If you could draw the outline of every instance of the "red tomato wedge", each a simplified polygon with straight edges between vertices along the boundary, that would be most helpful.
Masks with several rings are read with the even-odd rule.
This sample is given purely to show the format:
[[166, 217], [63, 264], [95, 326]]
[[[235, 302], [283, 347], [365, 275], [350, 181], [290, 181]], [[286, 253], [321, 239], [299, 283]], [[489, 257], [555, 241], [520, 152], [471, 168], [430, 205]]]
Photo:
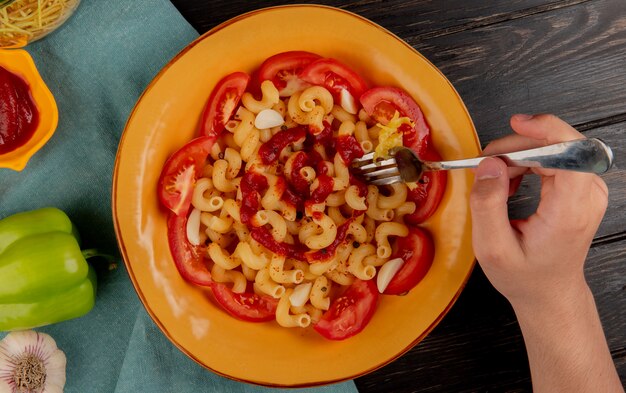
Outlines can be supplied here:
[[362, 331], [371, 319], [375, 311], [377, 305], [378, 293], [374, 280], [363, 281], [361, 280], [356, 280], [343, 294], [333, 301], [328, 311], [326, 311], [320, 320], [314, 327], [315, 330], [327, 339], [336, 340], [342, 340], [350, 337]]
[[434, 257], [434, 244], [430, 235], [426, 230], [416, 227], [409, 227], [409, 233], [407, 237], [399, 237], [395, 240], [394, 251], [390, 259], [401, 258], [404, 260], [404, 264], [392, 279], [383, 294], [392, 295], [400, 295], [404, 294], [416, 286], [423, 278], [431, 267]]
[[186, 231], [187, 219], [185, 216], [179, 216], [170, 212], [167, 223], [168, 229], [168, 240], [170, 251], [180, 275], [186, 280], [194, 284], [202, 286], [210, 286], [214, 284], [207, 266], [203, 258], [204, 251], [201, 247], [192, 245], [187, 239]]
[[225, 125], [231, 118], [250, 80], [250, 76], [243, 72], [236, 72], [228, 75], [218, 82], [218, 83], [212, 91], [203, 112], [200, 127], [200, 135], [209, 136], [217, 138], [224, 129]]
[[274, 55], [265, 60], [260, 67], [257, 74], [259, 82], [267, 80], [271, 80], [276, 88], [279, 90], [279, 95], [282, 97], [290, 96], [296, 92], [304, 89], [309, 85], [298, 76], [303, 69], [312, 62], [322, 57], [320, 55], [304, 51], [289, 51]]
[[356, 101], [367, 89], [367, 85], [363, 79], [355, 72], [347, 66], [334, 59], [326, 58], [317, 60], [306, 67], [300, 74], [300, 78], [311, 84], [316, 85], [323, 86], [331, 92], [336, 102], [341, 102], [341, 91], [346, 89]]
[[414, 127], [404, 130], [403, 141], [404, 146], [411, 148], [421, 157], [430, 143], [430, 130], [419, 106], [404, 90], [393, 87], [375, 87], [365, 92], [360, 99], [362, 105], [365, 110], [373, 119], [382, 124], [387, 124], [397, 110], [401, 117], [407, 117], [414, 123]]
[[[404, 146], [411, 148], [422, 160], [441, 160], [440, 156], [431, 143], [430, 131], [419, 105], [404, 90], [394, 87], [375, 87], [364, 93], [361, 97], [361, 102], [366, 112], [374, 119], [382, 124], [387, 124], [397, 110], [402, 117], [408, 117], [414, 124], [413, 128], [404, 129], [403, 140]], [[425, 173], [417, 188], [409, 192], [408, 200], [416, 203], [416, 211], [410, 215], [405, 216], [405, 221], [410, 224], [417, 224], [423, 222], [435, 212], [441, 201], [447, 185], [447, 175], [445, 171], [434, 171]]]
[[214, 296], [217, 302], [231, 315], [239, 319], [251, 322], [262, 322], [274, 320], [277, 306], [278, 300], [268, 296], [251, 293], [234, 293], [227, 285], [220, 283], [214, 283], [212, 290]]
[[166, 162], [162, 170], [158, 183], [158, 193], [160, 201], [164, 206], [177, 215], [186, 216], [189, 208], [196, 178], [200, 175], [206, 160], [215, 140], [213, 137], [199, 137], [189, 142], [173, 154]]
[[[417, 184], [417, 187], [409, 191], [407, 197], [407, 201], [415, 202], [416, 206], [416, 210], [412, 213], [404, 216], [405, 222], [413, 225], [420, 224], [430, 217], [437, 209], [443, 197], [447, 184], [447, 171], [430, 171], [424, 173], [422, 177]], [[441, 156], [431, 147], [423, 155], [424, 160], [437, 161], [441, 160]]]

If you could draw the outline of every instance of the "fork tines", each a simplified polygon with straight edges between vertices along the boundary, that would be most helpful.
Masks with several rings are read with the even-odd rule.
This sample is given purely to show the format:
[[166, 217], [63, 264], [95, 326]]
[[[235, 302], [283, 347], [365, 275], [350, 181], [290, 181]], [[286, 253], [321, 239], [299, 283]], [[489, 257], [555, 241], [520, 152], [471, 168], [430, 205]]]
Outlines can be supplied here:
[[377, 161], [374, 160], [374, 152], [363, 155], [360, 159], [355, 159], [351, 164], [354, 174], [359, 176], [369, 183], [376, 185], [389, 185], [394, 183], [403, 182], [395, 159], [394, 157]]

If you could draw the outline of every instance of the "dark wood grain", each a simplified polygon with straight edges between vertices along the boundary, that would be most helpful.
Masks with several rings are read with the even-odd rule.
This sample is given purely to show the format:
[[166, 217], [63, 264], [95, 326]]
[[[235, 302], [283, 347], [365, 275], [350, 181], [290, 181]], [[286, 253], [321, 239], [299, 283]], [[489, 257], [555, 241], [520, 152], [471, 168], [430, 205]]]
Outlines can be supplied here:
[[545, 112], [554, 113], [571, 123], [577, 124], [624, 114], [626, 107], [626, 8], [622, 0], [597, 0], [463, 32], [455, 35], [424, 40], [419, 37], [402, 37], [417, 48], [446, 74], [462, 96], [475, 122], [482, 141], [486, 142], [509, 132], [508, 119], [511, 114], [521, 112], [530, 113]]
[[[626, 171], [626, 7], [623, 0], [527, 0], [493, 1], [489, 0], [393, 1], [373, 0], [351, 1], [325, 0], [318, 3], [335, 6], [357, 13], [385, 27], [409, 43], [440, 68], [461, 94], [475, 122], [483, 145], [510, 132], [507, 119], [515, 112], [550, 112], [561, 116], [589, 136], [602, 138], [613, 148], [616, 158], [615, 168], [603, 176], [610, 189], [609, 207], [587, 258], [585, 273], [596, 300], [609, 345], [622, 381], [626, 381]], [[389, 365], [356, 380], [360, 392], [526, 392], [531, 390], [529, 372], [523, 339], [510, 304], [491, 286], [478, 265], [461, 296], [448, 314], [423, 342]], [[200, 33], [232, 17], [255, 9], [285, 3], [278, 1], [171, 0]], [[528, 177], [508, 206], [512, 217], [526, 217], [536, 208], [539, 192], [538, 178]]]
[[[297, 2], [303, 4], [322, 4], [348, 10], [375, 21], [401, 37], [413, 36], [417, 35], [427, 37], [444, 35], [548, 11], [582, 3], [590, 0], [530, 0], [484, 1], [447, 0], [443, 1], [421, 0], [364, 0], [356, 1], [324, 0], [318, 1], [305, 0]], [[238, 15], [261, 8], [289, 4], [288, 2], [272, 0], [266, 1], [248, 1], [244, 0], [222, 1], [172, 0], [194, 27], [202, 33], [222, 22]]]

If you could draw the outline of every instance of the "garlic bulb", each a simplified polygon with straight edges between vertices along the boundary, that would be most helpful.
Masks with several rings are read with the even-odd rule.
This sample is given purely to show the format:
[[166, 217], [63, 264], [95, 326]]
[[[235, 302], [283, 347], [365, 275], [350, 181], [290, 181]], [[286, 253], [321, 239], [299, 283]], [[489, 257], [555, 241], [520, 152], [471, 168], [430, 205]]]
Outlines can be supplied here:
[[62, 393], [66, 380], [66, 358], [64, 353], [58, 349], [56, 343], [52, 337], [44, 333], [29, 330], [10, 332], [0, 343], [0, 392], [23, 393]]

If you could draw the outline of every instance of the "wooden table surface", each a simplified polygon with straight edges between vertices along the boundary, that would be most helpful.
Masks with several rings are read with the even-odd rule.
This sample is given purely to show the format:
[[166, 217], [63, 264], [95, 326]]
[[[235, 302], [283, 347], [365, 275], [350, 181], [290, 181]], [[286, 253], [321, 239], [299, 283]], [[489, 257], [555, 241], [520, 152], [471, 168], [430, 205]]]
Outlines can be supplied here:
[[[510, 114], [548, 112], [560, 116], [589, 137], [600, 137], [612, 147], [616, 158], [614, 168], [603, 176], [611, 191], [608, 210], [594, 241], [586, 262], [586, 275], [596, 300], [612, 354], [623, 382], [626, 382], [626, 161], [626, 0], [621, 0], [391, 0], [325, 1], [320, 2], [357, 13], [390, 30], [423, 54], [445, 74], [461, 95], [475, 123], [482, 145], [510, 133], [508, 122]], [[531, 391], [531, 386], [524, 344], [515, 316], [508, 302], [493, 288], [477, 265], [463, 293], [449, 313], [426, 339], [393, 363], [355, 381], [360, 392], [424, 392]], [[232, 17], [251, 10], [285, 3], [274, 1], [209, 0], [171, 0], [194, 27], [202, 33]], [[526, 217], [537, 206], [538, 182], [531, 178], [524, 181], [517, 195], [510, 200], [510, 214], [516, 218]]]

